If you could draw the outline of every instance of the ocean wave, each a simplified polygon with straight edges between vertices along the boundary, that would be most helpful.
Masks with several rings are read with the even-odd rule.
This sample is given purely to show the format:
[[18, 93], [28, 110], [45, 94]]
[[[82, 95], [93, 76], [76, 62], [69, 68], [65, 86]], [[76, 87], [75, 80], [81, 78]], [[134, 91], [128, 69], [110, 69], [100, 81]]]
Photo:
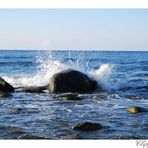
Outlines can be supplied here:
[[[50, 82], [51, 77], [56, 73], [63, 70], [68, 69], [72, 69], [80, 71], [86, 74], [96, 80], [103, 90], [108, 91], [122, 90], [129, 89], [142, 88], [142, 87], [147, 89], [147, 87], [139, 85], [135, 87], [135, 84], [132, 83], [131, 80], [119, 78], [120, 77], [114, 77], [113, 79], [114, 72], [117, 66], [117, 65], [108, 63], [100, 64], [101, 63], [96, 64], [95, 69], [94, 69], [92, 65], [91, 69], [89, 65], [89, 59], [86, 63], [82, 57], [74, 60], [73, 61], [71, 57], [70, 56], [66, 63], [62, 63], [62, 61], [60, 60], [55, 59], [52, 55], [53, 54], [48, 54], [48, 56], [38, 56], [34, 65], [36, 65], [36, 71], [37, 71], [35, 75], [29, 75], [25, 73], [20, 75], [16, 75], [11, 77], [5, 76], [3, 76], [3, 78], [15, 87], [24, 86], [41, 86], [49, 84]], [[143, 79], [139, 79], [140, 80], [145, 80]], [[138, 79], [135, 80], [136, 82]]]

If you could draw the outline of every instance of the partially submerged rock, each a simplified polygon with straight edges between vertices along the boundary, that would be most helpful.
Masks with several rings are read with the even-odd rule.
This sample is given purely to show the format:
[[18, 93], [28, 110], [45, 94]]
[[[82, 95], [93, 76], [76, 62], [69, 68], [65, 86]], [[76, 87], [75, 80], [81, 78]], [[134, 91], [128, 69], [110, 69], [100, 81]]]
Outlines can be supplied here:
[[0, 98], [7, 98], [11, 97], [11, 93], [9, 92], [0, 92]]
[[138, 113], [144, 112], [148, 111], [144, 108], [137, 106], [131, 106], [127, 108], [127, 111], [131, 113]]
[[12, 86], [8, 83], [2, 78], [0, 76], [0, 92], [8, 93], [9, 92], [14, 92], [14, 90], [13, 86]]
[[68, 93], [70, 94], [65, 94], [60, 96], [60, 99], [65, 100], [82, 100], [82, 98], [77, 95], [79, 94], [75, 93]]
[[18, 137], [18, 139], [22, 139], [35, 140], [46, 139], [48, 139], [40, 136], [29, 134], [24, 134], [26, 135], [22, 135]]
[[64, 135], [66, 136], [61, 136], [60, 139], [66, 140], [79, 139], [80, 139], [78, 135]]
[[20, 87], [16, 88], [16, 91], [19, 91], [31, 93], [43, 93], [44, 91], [42, 90], [46, 90], [48, 86], [49, 85], [44, 85], [46, 86], [36, 86], [24, 87]]
[[90, 131], [99, 130], [103, 128], [101, 124], [99, 123], [83, 122], [85, 123], [81, 123], [76, 125], [72, 127], [74, 130], [85, 131]]
[[23, 109], [20, 107], [11, 107], [10, 109], [9, 107], [9, 112], [12, 114], [16, 114], [20, 113]]
[[96, 90], [98, 86], [97, 82], [86, 75], [78, 71], [70, 69], [69, 69], [62, 71], [53, 75], [51, 79], [50, 86], [49, 84], [49, 89], [51, 93], [64, 92], [77, 92], [81, 93], [90, 92]]
[[17, 139], [18, 136], [19, 138], [19, 136], [24, 134], [25, 132], [23, 128], [15, 126], [11, 125], [13, 126], [9, 125], [6, 124], [5, 126], [1, 125], [0, 129], [2, 136], [3, 134], [3, 139]]

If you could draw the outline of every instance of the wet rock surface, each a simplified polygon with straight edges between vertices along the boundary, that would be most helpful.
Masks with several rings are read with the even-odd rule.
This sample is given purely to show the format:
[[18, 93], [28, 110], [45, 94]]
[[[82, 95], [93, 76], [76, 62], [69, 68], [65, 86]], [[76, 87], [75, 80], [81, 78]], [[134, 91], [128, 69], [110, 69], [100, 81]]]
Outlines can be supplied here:
[[74, 130], [85, 131], [89, 131], [100, 130], [104, 127], [99, 123], [85, 122], [84, 123], [80, 123], [72, 127]]
[[74, 100], [72, 101], [77, 100], [82, 100], [84, 98], [80, 97], [77, 93], [68, 93], [70, 94], [61, 95], [59, 98], [62, 100]]
[[97, 82], [94, 80], [90, 78], [86, 75], [78, 71], [70, 69], [69, 69], [62, 71], [53, 75], [51, 79], [51, 81], [49, 87], [50, 92], [54, 93], [61, 92], [77, 92], [81, 93], [86, 92], [90, 92], [96, 90], [96, 89], [98, 86]]
[[23, 87], [19, 87], [14, 90], [18, 92], [22, 92], [35, 93], [44, 93], [44, 90], [46, 90], [48, 86], [49, 85], [44, 85], [46, 86], [37, 86]]
[[6, 93], [9, 92], [14, 92], [14, 90], [13, 86], [12, 86], [8, 83], [2, 78], [0, 76], [0, 92]]
[[147, 110], [146, 109], [139, 106], [131, 106], [127, 108], [127, 111], [131, 113], [138, 113], [147, 112]]
[[8, 98], [12, 96], [10, 92], [0, 92], [0, 98]]
[[20, 136], [19, 135], [18, 139], [22, 139], [33, 140], [38, 140], [47, 139], [49, 138], [45, 138], [40, 136], [29, 134], [24, 134]]

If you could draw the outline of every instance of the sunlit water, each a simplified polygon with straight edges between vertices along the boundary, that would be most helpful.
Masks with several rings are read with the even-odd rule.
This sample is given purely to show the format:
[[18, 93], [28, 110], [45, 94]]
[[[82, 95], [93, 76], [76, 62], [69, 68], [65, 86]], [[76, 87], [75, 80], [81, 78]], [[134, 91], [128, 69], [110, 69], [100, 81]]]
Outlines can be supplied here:
[[[90, 94], [79, 94], [85, 99], [73, 101], [59, 99], [59, 94], [50, 94], [49, 92], [41, 93], [35, 93], [15, 92], [9, 95], [3, 96], [0, 97], [0, 139], [24, 139], [30, 136], [34, 136], [51, 139], [63, 139], [67, 138], [82, 139], [129, 139], [148, 138], [148, 114], [146, 113], [132, 114], [127, 112], [127, 107], [132, 106], [140, 106], [148, 109], [148, 52], [121, 52], [73, 51], [0, 51], [0, 76], [3, 78], [15, 87], [24, 86], [40, 86], [48, 84], [53, 74], [62, 70], [70, 68], [78, 70], [88, 75], [96, 80], [102, 86], [103, 90], [98, 92], [97, 91]], [[78, 123], [85, 122], [83, 121], [97, 122], [103, 124], [103, 129], [98, 131], [85, 132], [73, 131], [72, 126]]]

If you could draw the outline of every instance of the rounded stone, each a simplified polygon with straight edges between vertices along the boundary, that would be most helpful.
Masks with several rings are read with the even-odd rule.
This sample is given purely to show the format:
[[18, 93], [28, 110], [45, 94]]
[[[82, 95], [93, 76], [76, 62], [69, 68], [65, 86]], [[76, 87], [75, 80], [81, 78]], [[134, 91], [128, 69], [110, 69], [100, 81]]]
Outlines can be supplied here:
[[69, 69], [62, 71], [57, 73], [52, 76], [49, 87], [49, 91], [52, 93], [65, 92], [71, 92], [75, 93], [79, 92], [80, 93], [89, 92], [93, 91], [97, 89], [98, 85], [96, 81], [89, 77], [85, 74], [81, 72], [75, 70]]
[[131, 106], [127, 108], [127, 111], [131, 113], [138, 113], [144, 112], [148, 111], [144, 108], [137, 106]]
[[76, 125], [72, 127], [74, 130], [85, 131], [90, 131], [99, 130], [103, 128], [101, 124], [99, 123], [85, 122], [83, 123], [81, 123]]

